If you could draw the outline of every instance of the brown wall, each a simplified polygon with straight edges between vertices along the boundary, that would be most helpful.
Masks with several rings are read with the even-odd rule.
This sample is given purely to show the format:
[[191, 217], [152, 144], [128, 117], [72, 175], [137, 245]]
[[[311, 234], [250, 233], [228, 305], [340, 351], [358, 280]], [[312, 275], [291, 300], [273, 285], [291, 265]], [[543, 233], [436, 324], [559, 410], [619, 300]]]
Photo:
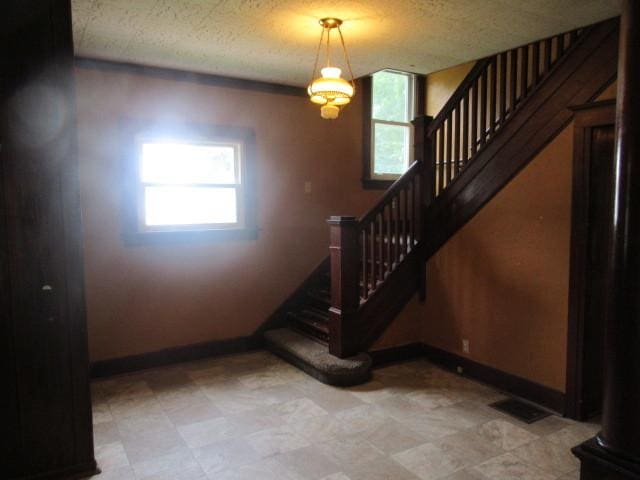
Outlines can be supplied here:
[[[250, 334], [327, 254], [328, 231], [325, 220], [330, 214], [360, 214], [373, 204], [379, 193], [362, 191], [360, 187], [361, 161], [361, 108], [357, 101], [335, 122], [321, 120], [318, 109], [305, 98], [210, 86], [135, 75], [78, 68], [76, 72], [85, 256], [90, 353], [92, 361], [143, 353], [169, 347]], [[157, 118], [255, 128], [257, 140], [259, 239], [252, 241], [226, 241], [202, 244], [126, 247], [120, 239], [118, 119], [123, 116], [153, 120]], [[304, 194], [304, 181], [312, 181], [312, 194]]]

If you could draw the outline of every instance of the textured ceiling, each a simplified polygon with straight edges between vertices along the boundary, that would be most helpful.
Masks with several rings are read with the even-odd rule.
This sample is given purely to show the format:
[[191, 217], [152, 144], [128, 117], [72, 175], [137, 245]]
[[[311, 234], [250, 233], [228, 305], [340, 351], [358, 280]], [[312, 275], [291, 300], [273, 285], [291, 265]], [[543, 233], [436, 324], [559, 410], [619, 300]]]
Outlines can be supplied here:
[[386, 68], [429, 73], [548, 36], [609, 18], [619, 13], [618, 2], [613, 0], [285, 0], [72, 0], [76, 55], [303, 86], [309, 81], [320, 33], [318, 18], [333, 16], [344, 19], [343, 32], [356, 77]]

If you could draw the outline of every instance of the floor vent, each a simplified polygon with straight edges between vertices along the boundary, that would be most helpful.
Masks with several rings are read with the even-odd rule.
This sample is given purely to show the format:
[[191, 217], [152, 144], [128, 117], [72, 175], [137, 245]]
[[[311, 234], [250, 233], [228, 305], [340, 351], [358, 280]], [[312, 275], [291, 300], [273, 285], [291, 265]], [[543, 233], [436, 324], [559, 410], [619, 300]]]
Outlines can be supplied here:
[[515, 418], [529, 424], [533, 423], [550, 415], [550, 413], [530, 404], [517, 399], [512, 398], [510, 399], [503, 400], [490, 404], [490, 406]]

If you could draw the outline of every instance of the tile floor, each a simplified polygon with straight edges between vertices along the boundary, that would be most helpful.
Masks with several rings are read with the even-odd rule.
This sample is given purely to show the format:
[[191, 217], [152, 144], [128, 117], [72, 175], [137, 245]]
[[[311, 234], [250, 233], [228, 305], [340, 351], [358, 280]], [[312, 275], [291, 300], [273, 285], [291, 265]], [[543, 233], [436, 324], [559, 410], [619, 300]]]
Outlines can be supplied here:
[[199, 361], [97, 381], [92, 384], [96, 456], [103, 473], [94, 479], [239, 480], [387, 480], [432, 479], [465, 480], [507, 479], [528, 480], [578, 479], [578, 463], [568, 449], [594, 434], [598, 426], [577, 423], [555, 416], [527, 425], [489, 408], [487, 404], [504, 397], [499, 392], [438, 368], [422, 359], [375, 370], [372, 382], [353, 388], [336, 388], [323, 385], [267, 352], [258, 352]]

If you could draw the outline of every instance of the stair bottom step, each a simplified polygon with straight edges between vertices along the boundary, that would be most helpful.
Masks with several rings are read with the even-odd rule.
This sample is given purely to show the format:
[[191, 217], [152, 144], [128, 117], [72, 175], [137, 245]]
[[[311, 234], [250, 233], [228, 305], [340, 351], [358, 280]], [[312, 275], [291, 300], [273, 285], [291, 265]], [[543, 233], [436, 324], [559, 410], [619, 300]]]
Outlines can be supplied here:
[[362, 384], [370, 380], [372, 359], [368, 354], [363, 353], [345, 359], [341, 359], [330, 354], [327, 347], [303, 335], [286, 328], [267, 331], [264, 335], [267, 347], [272, 352], [323, 383], [336, 386], [350, 386]]

